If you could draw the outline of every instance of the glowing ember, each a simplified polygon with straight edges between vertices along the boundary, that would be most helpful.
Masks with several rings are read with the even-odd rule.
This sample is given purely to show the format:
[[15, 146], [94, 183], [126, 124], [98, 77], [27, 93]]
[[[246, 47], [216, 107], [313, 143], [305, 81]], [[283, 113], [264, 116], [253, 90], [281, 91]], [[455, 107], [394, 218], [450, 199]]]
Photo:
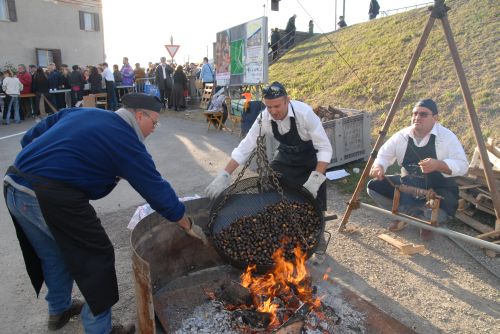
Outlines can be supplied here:
[[[306, 254], [301, 251], [300, 247], [295, 247], [294, 252], [295, 258], [292, 262], [285, 259], [283, 248], [279, 248], [272, 256], [275, 264], [274, 268], [263, 276], [254, 275], [256, 269], [255, 265], [249, 266], [241, 276], [241, 283], [244, 287], [248, 288], [252, 296], [254, 306], [257, 311], [268, 313], [271, 317], [271, 321], [268, 328], [277, 328], [289, 318], [302, 305], [306, 303], [309, 309], [318, 309], [321, 305], [320, 299], [313, 296], [313, 290], [310, 277], [305, 264]], [[284, 306], [287, 312], [278, 315], [279, 310]]]

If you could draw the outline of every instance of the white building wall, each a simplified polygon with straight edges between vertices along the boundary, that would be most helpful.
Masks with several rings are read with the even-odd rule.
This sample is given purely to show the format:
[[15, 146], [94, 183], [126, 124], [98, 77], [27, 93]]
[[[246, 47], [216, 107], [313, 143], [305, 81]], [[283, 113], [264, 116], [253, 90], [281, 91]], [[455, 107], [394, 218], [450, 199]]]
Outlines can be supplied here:
[[[103, 62], [105, 58], [102, 13], [101, 7], [92, 7], [65, 3], [61, 1], [56, 2], [40, 0], [16, 0], [17, 22], [0, 21], [0, 69], [7, 62], [16, 65], [20, 63], [37, 65], [35, 48], [52, 49], [60, 49], [62, 62], [70, 66], [74, 64], [83, 65], [95, 65]], [[99, 31], [88, 31], [80, 30], [79, 11], [99, 13]]]

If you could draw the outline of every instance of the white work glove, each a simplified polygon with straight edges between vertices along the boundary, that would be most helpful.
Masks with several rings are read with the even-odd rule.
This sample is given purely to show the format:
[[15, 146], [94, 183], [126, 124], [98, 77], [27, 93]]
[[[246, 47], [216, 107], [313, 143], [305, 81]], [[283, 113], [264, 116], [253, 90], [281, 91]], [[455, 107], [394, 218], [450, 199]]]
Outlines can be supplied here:
[[221, 193], [228, 187], [229, 187], [231, 179], [229, 172], [228, 174], [225, 170], [221, 170], [218, 174], [216, 178], [209, 184], [205, 190], [205, 192], [208, 197], [212, 199], [216, 198]]
[[312, 171], [307, 181], [303, 185], [313, 196], [315, 198], [317, 197], [317, 193], [320, 187], [326, 179], [325, 175], [316, 171]]
[[185, 232], [190, 236], [198, 239], [202, 241], [205, 246], [209, 244], [208, 240], [205, 234], [200, 226], [196, 225], [192, 219], [188, 217], [189, 222], [190, 220], [191, 225], [189, 229], [184, 229]]

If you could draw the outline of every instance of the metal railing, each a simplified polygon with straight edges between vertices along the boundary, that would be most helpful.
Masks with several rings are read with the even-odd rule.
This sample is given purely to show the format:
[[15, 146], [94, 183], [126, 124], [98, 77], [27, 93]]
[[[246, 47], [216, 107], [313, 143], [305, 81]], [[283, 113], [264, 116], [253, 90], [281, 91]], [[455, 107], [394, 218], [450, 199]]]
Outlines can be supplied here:
[[135, 92], [144, 93], [145, 91], [145, 86], [148, 85], [152, 85], [156, 86], [155, 79], [155, 77], [148, 77], [144, 78], [136, 79], [134, 85], [134, 90]]
[[409, 6], [398, 8], [386, 10], [381, 10], [380, 12], [381, 16], [387, 16], [399, 13], [418, 8], [432, 5], [435, 3], [433, 2], [426, 2], [428, 3], [423, 3]]

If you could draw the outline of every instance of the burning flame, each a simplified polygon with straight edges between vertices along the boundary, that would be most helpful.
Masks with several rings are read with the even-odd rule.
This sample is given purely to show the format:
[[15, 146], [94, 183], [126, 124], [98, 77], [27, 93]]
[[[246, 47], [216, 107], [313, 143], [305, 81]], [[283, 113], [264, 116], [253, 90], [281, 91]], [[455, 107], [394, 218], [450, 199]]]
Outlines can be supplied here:
[[[269, 327], [275, 327], [279, 325], [280, 320], [277, 315], [280, 306], [278, 299], [282, 300], [287, 308], [294, 308], [293, 312], [299, 307], [297, 298], [303, 303], [309, 304], [313, 308], [318, 308], [322, 305], [320, 299], [313, 296], [313, 291], [310, 277], [305, 264], [306, 258], [306, 254], [301, 251], [300, 247], [295, 247], [294, 252], [295, 258], [293, 262], [287, 261], [284, 255], [284, 249], [280, 248], [276, 250], [272, 257], [275, 264], [274, 268], [269, 272], [262, 276], [253, 275], [257, 266], [253, 265], [249, 266], [241, 276], [241, 284], [250, 290], [253, 298], [254, 305], [258, 311], [271, 314], [271, 321]], [[288, 319], [281, 319], [285, 321]]]

